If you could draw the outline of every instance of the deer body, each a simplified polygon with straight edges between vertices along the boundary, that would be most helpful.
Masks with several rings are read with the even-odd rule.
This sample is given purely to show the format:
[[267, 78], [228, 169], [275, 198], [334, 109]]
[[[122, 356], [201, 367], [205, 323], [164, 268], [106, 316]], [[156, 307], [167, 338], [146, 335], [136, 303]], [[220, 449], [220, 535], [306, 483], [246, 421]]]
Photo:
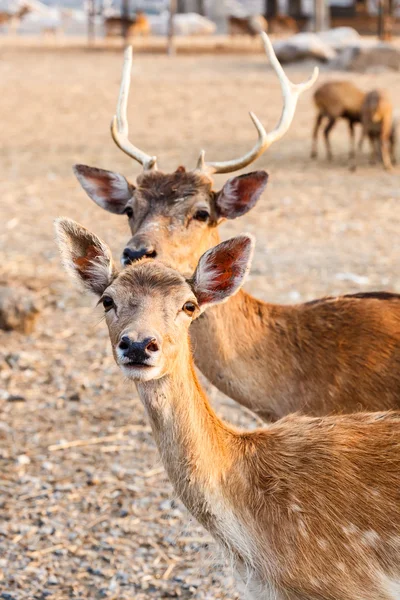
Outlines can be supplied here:
[[349, 125], [350, 141], [350, 159], [354, 159], [355, 153], [354, 126], [355, 123], [361, 122], [361, 114], [365, 93], [349, 81], [338, 81], [325, 83], [317, 89], [314, 95], [314, 100], [317, 110], [317, 115], [313, 133], [313, 139], [311, 157], [316, 159], [317, 155], [317, 141], [319, 129], [324, 118], [328, 120], [324, 132], [327, 156], [328, 160], [332, 160], [332, 153], [329, 139], [329, 135], [336, 122], [337, 119], [342, 118], [346, 119]]
[[[232, 430], [214, 414], [196, 378], [187, 342], [176, 363], [176, 371], [166, 378], [138, 384], [137, 388], [150, 420], [153, 432], [164, 466], [177, 494], [190, 512], [219, 543], [255, 598], [289, 600], [331, 598], [335, 600], [361, 599], [366, 600], [399, 600], [400, 575], [400, 414], [364, 414], [318, 419], [290, 416], [263, 430], [247, 433]], [[390, 568], [384, 568], [386, 561], [390, 561]]]
[[395, 154], [395, 146], [396, 138], [395, 126], [393, 120], [393, 109], [392, 104], [386, 92], [382, 90], [374, 90], [366, 94], [362, 109], [362, 134], [359, 144], [359, 148], [361, 149], [364, 137], [368, 137], [371, 145], [371, 162], [374, 163], [378, 157], [382, 159], [385, 169], [390, 170], [396, 161]]
[[314, 415], [348, 412], [381, 410], [400, 407], [400, 297], [395, 295], [358, 295], [324, 299], [299, 305], [285, 306], [263, 303], [242, 290], [226, 303], [212, 307], [193, 322], [190, 331], [196, 365], [215, 386], [227, 395], [258, 414], [264, 421], [275, 420], [292, 412], [300, 411]]
[[202, 256], [192, 278], [188, 279], [157, 261], [145, 259], [117, 274], [109, 251], [103, 242], [73, 222], [64, 220], [58, 223], [59, 241], [67, 268], [84, 286], [102, 298], [115, 359], [125, 375], [134, 381], [149, 417], [156, 442], [166, 469], [176, 492], [192, 514], [217, 540], [245, 582], [249, 597], [266, 600], [398, 600], [400, 576], [400, 413], [372, 413], [314, 418], [291, 415], [263, 429], [247, 432], [234, 429], [219, 419], [212, 409], [196, 378], [188, 333], [191, 319], [237, 292], [247, 271], [252, 251], [250, 238], [243, 236], [222, 243]]
[[252, 16], [248, 17], [238, 17], [230, 15], [228, 18], [228, 30], [230, 35], [242, 35], [242, 34], [254, 36], [258, 34], [262, 31], [267, 31], [268, 27], [268, 23], [266, 19], [261, 15]]
[[138, 11], [134, 17], [118, 16], [110, 16], [105, 18], [104, 23], [106, 37], [120, 36], [121, 32], [121, 27], [126, 27], [128, 36], [137, 35], [150, 35], [150, 25], [146, 16], [142, 11]]

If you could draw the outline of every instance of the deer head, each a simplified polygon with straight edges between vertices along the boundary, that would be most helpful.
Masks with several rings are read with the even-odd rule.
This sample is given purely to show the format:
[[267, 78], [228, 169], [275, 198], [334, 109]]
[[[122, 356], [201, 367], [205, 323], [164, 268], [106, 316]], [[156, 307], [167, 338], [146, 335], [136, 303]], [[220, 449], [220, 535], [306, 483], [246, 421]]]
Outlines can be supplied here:
[[204, 151], [201, 152], [196, 166], [192, 171], [180, 166], [174, 173], [165, 174], [157, 170], [157, 158], [143, 152], [129, 141], [126, 111], [130, 81], [132, 57], [132, 48], [126, 48], [117, 113], [111, 124], [112, 137], [119, 148], [142, 165], [143, 171], [134, 184], [130, 183], [121, 174], [82, 165], [74, 166], [75, 174], [89, 197], [104, 209], [114, 213], [127, 215], [132, 236], [123, 252], [121, 260], [124, 266], [143, 257], [156, 258], [174, 265], [182, 272], [191, 273], [201, 254], [219, 242], [217, 227], [223, 220], [236, 218], [244, 214], [253, 207], [266, 187], [268, 176], [266, 172], [259, 171], [230, 178], [219, 192], [214, 190], [212, 176], [217, 173], [231, 173], [249, 165], [287, 132], [294, 115], [298, 97], [314, 83], [318, 74], [317, 68], [307, 82], [295, 85], [289, 81], [277, 59], [267, 35], [263, 33], [262, 38], [267, 55], [279, 79], [284, 99], [283, 110], [278, 125], [268, 134], [255, 114], [249, 113], [258, 133], [257, 143], [247, 154], [236, 159], [223, 162], [206, 162]]
[[115, 360], [127, 377], [139, 381], [147, 381], [160, 378], [171, 371], [182, 347], [182, 338], [188, 338], [189, 325], [209, 306], [226, 301], [229, 297], [237, 292], [243, 283], [251, 262], [254, 244], [252, 238], [244, 235], [228, 240], [209, 250], [201, 257], [193, 275], [188, 279], [173, 269], [156, 260], [142, 259], [117, 274], [110, 251], [106, 244], [79, 224], [67, 219], [59, 219], [56, 224], [58, 242], [66, 270], [88, 291], [99, 297], [104, 308]]

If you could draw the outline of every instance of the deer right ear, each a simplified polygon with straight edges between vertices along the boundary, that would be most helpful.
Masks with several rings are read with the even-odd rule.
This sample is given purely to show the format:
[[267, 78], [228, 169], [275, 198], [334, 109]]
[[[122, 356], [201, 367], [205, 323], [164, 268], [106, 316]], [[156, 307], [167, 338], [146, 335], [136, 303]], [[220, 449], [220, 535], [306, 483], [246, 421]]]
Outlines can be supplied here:
[[111, 252], [107, 245], [96, 236], [79, 224], [72, 220], [64, 218], [60, 218], [55, 221], [56, 238], [60, 250], [63, 264], [67, 272], [87, 290], [100, 297], [105, 290], [112, 282], [115, 277], [116, 273], [113, 262]]
[[83, 165], [75, 165], [73, 168], [74, 173], [85, 191], [92, 200], [102, 208], [110, 212], [117, 214], [123, 214], [126, 210], [128, 202], [132, 198], [135, 187], [127, 181], [125, 177], [117, 173]]
[[264, 171], [257, 171], [234, 177], [228, 180], [216, 197], [216, 208], [219, 216], [230, 219], [234, 219], [248, 212], [256, 203], [266, 187], [268, 180], [268, 174]]
[[230, 239], [219, 244], [202, 255], [192, 278], [189, 282], [197, 299], [200, 308], [204, 310], [206, 306], [224, 302], [238, 291], [243, 284], [250, 267], [254, 248], [254, 238], [247, 234]]

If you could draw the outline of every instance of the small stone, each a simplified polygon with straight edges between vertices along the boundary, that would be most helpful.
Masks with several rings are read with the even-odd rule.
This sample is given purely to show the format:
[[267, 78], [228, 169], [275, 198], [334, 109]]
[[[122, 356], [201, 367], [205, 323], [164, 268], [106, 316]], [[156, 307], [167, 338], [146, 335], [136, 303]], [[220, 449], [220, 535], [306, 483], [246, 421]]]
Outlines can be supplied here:
[[19, 394], [11, 394], [7, 397], [7, 401], [10, 402], [26, 402], [26, 398], [23, 396]]
[[58, 585], [59, 582], [56, 576], [52, 575], [48, 578], [47, 583], [47, 585]]
[[18, 331], [25, 334], [29, 334], [33, 332], [39, 311], [35, 296], [27, 289], [23, 287], [0, 284], [0, 329], [7, 331]]
[[30, 460], [29, 456], [25, 455], [19, 455], [17, 458], [17, 463], [20, 465], [26, 465], [30, 464], [31, 460]]
[[93, 567], [88, 567], [87, 570], [88, 573], [96, 576], [103, 577], [104, 577], [103, 573], [102, 571], [98, 569], [94, 569]]

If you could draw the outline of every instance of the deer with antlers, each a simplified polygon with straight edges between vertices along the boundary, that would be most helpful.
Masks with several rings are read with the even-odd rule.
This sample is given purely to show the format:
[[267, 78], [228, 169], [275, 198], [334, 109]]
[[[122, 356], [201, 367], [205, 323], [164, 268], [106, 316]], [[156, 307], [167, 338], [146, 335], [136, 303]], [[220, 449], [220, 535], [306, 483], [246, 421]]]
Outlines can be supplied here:
[[[190, 330], [196, 365], [217, 388], [267, 421], [277, 419], [291, 412], [301, 410], [315, 415], [362, 410], [378, 410], [400, 407], [400, 296], [387, 293], [369, 293], [322, 299], [293, 306], [283, 306], [262, 302], [241, 290], [224, 304], [214, 306], [195, 320]], [[263, 34], [265, 50], [279, 79], [283, 94], [284, 106], [278, 126], [268, 134], [255, 115], [250, 114], [258, 133], [258, 140], [253, 149], [239, 159], [223, 162], [206, 162], [202, 151], [196, 168], [190, 172], [181, 167], [169, 174], [158, 171], [156, 157], [148, 155], [129, 142], [126, 111], [131, 69], [131, 50], [126, 51], [117, 113], [112, 122], [112, 136], [118, 147], [144, 167], [134, 186], [118, 173], [79, 165], [75, 167], [75, 173], [86, 192], [99, 206], [111, 212], [127, 216], [132, 235], [121, 256], [124, 266], [143, 257], [157, 258], [176, 267], [182, 274], [192, 272], [200, 255], [219, 242], [219, 225], [225, 220], [242, 216], [254, 206], [266, 187], [268, 175], [262, 170], [230, 178], [219, 192], [213, 189], [212, 174], [231, 173], [250, 164], [286, 133], [293, 118], [299, 95], [314, 83], [317, 72], [305, 83], [295, 85], [288, 80], [275, 55], [267, 35]]]
[[[107, 245], [74, 221], [63, 219], [57, 222], [58, 239], [66, 268], [86, 289], [101, 299], [115, 359], [125, 376], [134, 381], [151, 423], [152, 429], [163, 463], [176, 492], [193, 516], [210, 532], [225, 551], [244, 580], [249, 597], [265, 600], [399, 600], [400, 589], [400, 413], [366, 413], [318, 418], [291, 415], [265, 428], [247, 432], [235, 429], [220, 420], [211, 407], [196, 377], [190, 346], [189, 331], [192, 321], [238, 292], [250, 264], [253, 245], [251, 237], [242, 236], [223, 242], [202, 256], [193, 275], [189, 279], [156, 260], [143, 258], [118, 274]], [[320, 393], [330, 395], [327, 387]]]

